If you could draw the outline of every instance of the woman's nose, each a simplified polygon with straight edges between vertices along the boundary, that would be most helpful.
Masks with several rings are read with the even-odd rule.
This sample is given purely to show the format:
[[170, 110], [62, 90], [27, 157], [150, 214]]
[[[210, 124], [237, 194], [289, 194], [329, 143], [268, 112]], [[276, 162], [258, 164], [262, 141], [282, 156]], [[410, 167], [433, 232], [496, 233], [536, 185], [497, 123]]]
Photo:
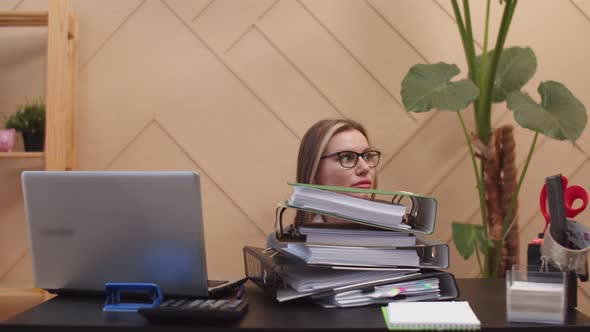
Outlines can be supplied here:
[[359, 158], [355, 169], [357, 174], [362, 175], [363, 175], [369, 172], [370, 168], [367, 163], [363, 158]]

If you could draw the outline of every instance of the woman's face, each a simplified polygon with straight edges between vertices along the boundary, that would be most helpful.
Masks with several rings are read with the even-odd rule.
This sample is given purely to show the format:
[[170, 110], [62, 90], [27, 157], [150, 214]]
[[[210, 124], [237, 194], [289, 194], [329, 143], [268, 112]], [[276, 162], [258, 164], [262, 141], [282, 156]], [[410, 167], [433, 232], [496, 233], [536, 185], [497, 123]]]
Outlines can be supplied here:
[[[359, 157], [356, 165], [352, 168], [346, 168], [341, 165], [338, 155], [326, 158], [322, 159], [321, 158], [315, 178], [315, 184], [346, 187], [369, 189], [373, 188], [375, 179], [375, 168], [369, 167], [363, 158]], [[351, 151], [361, 153], [368, 151], [370, 147], [366, 138], [360, 131], [354, 129], [335, 134], [330, 140], [322, 154], [324, 156], [336, 153], [342, 151]], [[358, 196], [369, 198], [371, 194], [358, 194]]]

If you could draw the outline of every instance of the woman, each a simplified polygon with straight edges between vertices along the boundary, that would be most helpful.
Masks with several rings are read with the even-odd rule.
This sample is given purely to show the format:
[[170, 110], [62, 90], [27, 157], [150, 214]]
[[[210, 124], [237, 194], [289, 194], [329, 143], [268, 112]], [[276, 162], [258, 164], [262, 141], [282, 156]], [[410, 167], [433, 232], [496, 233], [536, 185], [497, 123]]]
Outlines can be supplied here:
[[[297, 171], [297, 182], [324, 185], [370, 189], [377, 187], [376, 169], [380, 158], [380, 152], [372, 149], [365, 129], [361, 124], [349, 119], [325, 119], [318, 122], [308, 129], [301, 142], [298, 156]], [[332, 222], [338, 219], [324, 217], [319, 215], [313, 216], [298, 210], [296, 217], [296, 223], [315, 222]], [[371, 194], [351, 194], [369, 199]]]

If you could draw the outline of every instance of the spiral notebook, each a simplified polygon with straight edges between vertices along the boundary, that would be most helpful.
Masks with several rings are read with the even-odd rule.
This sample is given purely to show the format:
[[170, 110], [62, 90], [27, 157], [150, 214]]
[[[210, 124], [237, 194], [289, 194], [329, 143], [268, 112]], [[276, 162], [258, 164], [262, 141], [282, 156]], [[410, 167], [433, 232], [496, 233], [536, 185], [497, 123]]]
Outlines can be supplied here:
[[414, 330], [479, 330], [481, 327], [481, 323], [467, 302], [463, 301], [449, 302], [441, 302], [401, 302], [389, 303], [387, 307], [382, 307], [382, 309], [388, 329], [393, 330], [407, 329]]

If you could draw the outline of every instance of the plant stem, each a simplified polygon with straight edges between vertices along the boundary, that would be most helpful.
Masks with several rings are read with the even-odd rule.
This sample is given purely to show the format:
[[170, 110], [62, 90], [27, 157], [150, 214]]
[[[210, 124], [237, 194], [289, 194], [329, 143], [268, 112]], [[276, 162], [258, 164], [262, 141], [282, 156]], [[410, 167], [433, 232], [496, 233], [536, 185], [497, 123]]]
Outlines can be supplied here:
[[[473, 37], [470, 12], [468, 0], [463, 0], [463, 5], [465, 18], [465, 22], [463, 22], [463, 18], [456, 0], [451, 0], [452, 5], [456, 20], [459, 30], [469, 73], [469, 77], [480, 89], [479, 82], [479, 71], [477, 67], [475, 51], [475, 45]], [[480, 98], [478, 98], [473, 102], [474, 106], [474, 113], [477, 123], [478, 121], [480, 105]]]
[[484, 239], [488, 239], [487, 222], [487, 207], [485, 203], [485, 193], [481, 175], [478, 170], [477, 165], [475, 158], [475, 154], [463, 119], [459, 111], [456, 111], [459, 118], [468, 147], [469, 148], [470, 156], [474, 170], [480, 201], [480, 209], [482, 216], [482, 223], [484, 235]]
[[527, 171], [536, 143], [539, 133], [536, 131], [528, 153], [526, 161], [515, 191], [511, 199], [510, 205], [503, 220], [501, 236], [496, 246], [496, 256], [495, 256], [492, 276], [497, 276], [500, 264], [504, 237], [509, 223], [512, 219], [512, 212], [516, 203], [520, 189]]
[[510, 25], [512, 20], [517, 3], [518, 0], [513, 0], [512, 5], [512, 7], [510, 13], [509, 21], [508, 25]]
[[[476, 117], [476, 124], [482, 124], [484, 127], [487, 120], [482, 120], [479, 118], [487, 116], [485, 112], [481, 111], [481, 105], [484, 105], [486, 98], [485, 96], [490, 93], [487, 91], [490, 87], [486, 87], [484, 83], [488, 81], [489, 71], [487, 70], [488, 50], [489, 21], [490, 11], [490, 0], [487, 0], [486, 7], [486, 13], [484, 29], [484, 42], [481, 60], [481, 72], [480, 79], [477, 83], [480, 90], [480, 95], [478, 99]], [[482, 169], [481, 171], [482, 177], [484, 176], [483, 163], [482, 161]], [[486, 132], [481, 128], [477, 128], [478, 132]], [[491, 126], [491, 120], [490, 122], [490, 128]], [[481, 140], [481, 135], [479, 135], [479, 136]], [[482, 178], [482, 182], [484, 181]], [[491, 127], [490, 130], [491, 133]]]
[[487, 79], [488, 74], [486, 70], [487, 61], [488, 43], [489, 26], [490, 6], [490, 0], [487, 0], [486, 9], [486, 15], [484, 29], [484, 40], [482, 56], [481, 65], [481, 73], [480, 80], [477, 85], [482, 88], [483, 84]]
[[481, 259], [479, 254], [478, 245], [477, 247], [477, 242], [474, 243], [475, 248], [475, 252], [479, 268], [480, 274], [482, 276], [484, 276], [484, 270], [482, 268]]
[[465, 29], [463, 22], [463, 19], [456, 0], [451, 0], [452, 5], [456, 20], [457, 25], [458, 27], [462, 42], [466, 59], [468, 59], [469, 55], [468, 45]]
[[488, 144], [491, 134], [491, 106], [492, 102], [491, 97], [491, 92], [495, 80], [497, 69], [507, 35], [517, 2], [517, 0], [506, 0], [506, 2], [498, 35], [494, 51], [493, 51], [490, 68], [488, 72], [487, 79], [482, 87], [480, 87], [480, 100], [481, 106], [479, 111], [481, 114], [477, 121], [476, 125], [479, 138], [486, 144]]
[[465, 27], [466, 37], [465, 39], [467, 43], [466, 48], [468, 51], [467, 55], [467, 59], [469, 70], [469, 75], [472, 81], [476, 84], [479, 82], [479, 72], [477, 69], [475, 50], [471, 20], [469, 4], [469, 0], [463, 0], [463, 8], [465, 19]]

